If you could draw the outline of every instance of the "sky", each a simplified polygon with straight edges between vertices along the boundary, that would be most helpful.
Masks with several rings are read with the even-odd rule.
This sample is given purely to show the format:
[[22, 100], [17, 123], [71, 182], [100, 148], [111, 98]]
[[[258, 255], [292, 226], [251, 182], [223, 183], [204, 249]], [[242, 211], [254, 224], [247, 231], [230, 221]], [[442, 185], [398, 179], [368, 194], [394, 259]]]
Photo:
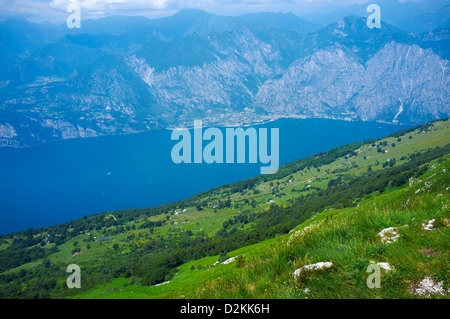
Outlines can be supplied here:
[[[170, 16], [182, 9], [191, 8], [199, 8], [215, 14], [226, 15], [237, 15], [252, 12], [292, 12], [300, 16], [330, 10], [339, 7], [365, 3], [370, 0], [0, 0], [0, 17], [22, 17], [34, 22], [48, 21], [54, 23], [61, 23], [65, 21], [70, 13], [66, 13], [69, 3], [79, 3], [82, 15], [86, 18], [94, 19], [112, 15], [136, 15], [154, 18]], [[403, 2], [408, 1], [423, 2], [432, 0], [399, 0]]]

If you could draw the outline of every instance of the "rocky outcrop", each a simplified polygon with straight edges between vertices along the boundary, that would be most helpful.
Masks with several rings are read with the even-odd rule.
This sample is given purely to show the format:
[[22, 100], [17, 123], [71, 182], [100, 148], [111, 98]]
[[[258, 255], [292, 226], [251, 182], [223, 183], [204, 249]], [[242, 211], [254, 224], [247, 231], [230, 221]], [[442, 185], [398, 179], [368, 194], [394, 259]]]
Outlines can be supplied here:
[[368, 121], [379, 121], [397, 123], [416, 123], [448, 116], [450, 112], [450, 98], [448, 68], [448, 61], [441, 58], [430, 49], [423, 49], [419, 46], [392, 42], [386, 45], [364, 64], [350, 51], [341, 46], [333, 46], [315, 53], [292, 64], [283, 74], [281, 78], [268, 80], [261, 88], [255, 98], [255, 105], [269, 112], [288, 116], [294, 114], [315, 117], [329, 117]]

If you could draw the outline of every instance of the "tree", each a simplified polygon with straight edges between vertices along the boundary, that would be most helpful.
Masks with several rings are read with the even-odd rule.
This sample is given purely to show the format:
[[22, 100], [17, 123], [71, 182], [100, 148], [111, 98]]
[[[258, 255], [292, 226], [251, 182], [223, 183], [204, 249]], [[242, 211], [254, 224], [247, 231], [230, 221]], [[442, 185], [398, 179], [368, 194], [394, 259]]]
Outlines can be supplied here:
[[44, 258], [42, 262], [42, 264], [45, 268], [49, 268], [51, 267], [51, 263], [49, 259], [48, 258]]
[[42, 280], [41, 284], [44, 289], [47, 290], [53, 289], [56, 285], [57, 283], [55, 279], [53, 278], [47, 278]]
[[241, 268], [245, 266], [246, 265], [246, 261], [244, 256], [243, 255], [239, 255], [237, 259], [236, 268]]

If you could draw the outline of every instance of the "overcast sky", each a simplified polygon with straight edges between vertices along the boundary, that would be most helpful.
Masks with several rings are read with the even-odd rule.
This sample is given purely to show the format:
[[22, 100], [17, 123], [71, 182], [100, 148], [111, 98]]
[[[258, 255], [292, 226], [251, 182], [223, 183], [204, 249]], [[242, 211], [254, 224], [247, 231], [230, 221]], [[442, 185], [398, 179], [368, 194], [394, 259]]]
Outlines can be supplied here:
[[[172, 15], [182, 9], [189, 8], [198, 8], [203, 9], [212, 13], [224, 15], [236, 15], [251, 12], [271, 11], [274, 12], [293, 12], [298, 15], [314, 13], [320, 10], [329, 10], [338, 6], [346, 6], [356, 4], [362, 4], [370, 0], [0, 0], [0, 17], [13, 16], [23, 17], [27, 18], [31, 21], [49, 21], [55, 23], [64, 22], [69, 14], [66, 12], [68, 5], [72, 2], [80, 2], [82, 15], [86, 18], [91, 18], [102, 17], [110, 15], [139, 15], [151, 18], [162, 17]], [[427, 0], [401, 0], [402, 2], [407, 1], [429, 1]]]

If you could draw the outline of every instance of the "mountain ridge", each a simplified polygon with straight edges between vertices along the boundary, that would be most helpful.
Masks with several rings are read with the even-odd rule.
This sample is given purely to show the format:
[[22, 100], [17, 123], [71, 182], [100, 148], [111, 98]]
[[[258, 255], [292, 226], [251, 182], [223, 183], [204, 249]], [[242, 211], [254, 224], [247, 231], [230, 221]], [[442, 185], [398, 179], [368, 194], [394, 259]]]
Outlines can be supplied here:
[[[80, 138], [82, 131], [89, 131], [95, 136], [141, 131], [147, 128], [189, 126], [199, 117], [204, 119], [206, 125], [247, 125], [272, 118], [287, 117], [321, 117], [406, 124], [417, 124], [448, 116], [450, 109], [448, 86], [448, 29], [442, 28], [426, 35], [409, 33], [384, 23], [381, 30], [367, 28], [364, 17], [350, 16], [315, 31], [301, 32], [291, 28], [285, 22], [287, 17], [303, 23], [293, 15], [269, 13], [271, 23], [258, 25], [257, 21], [267, 20], [267, 13], [250, 15], [256, 22], [240, 17], [223, 17], [195, 11], [189, 11], [164, 19], [144, 21], [147, 27], [117, 35], [93, 34], [69, 34], [58, 41], [47, 44], [22, 62], [0, 68], [0, 145], [18, 147], [33, 145], [68, 138]], [[121, 101], [105, 97], [99, 86], [86, 86], [77, 75], [81, 68], [92, 75], [103, 72], [104, 87], [115, 82], [107, 77], [115, 74], [132, 82], [123, 84], [131, 88]], [[96, 66], [96, 59], [100, 60], [110, 55], [117, 56], [119, 65], [125, 62], [137, 76], [109, 72]], [[146, 118], [159, 121], [151, 125], [147, 121], [139, 122], [136, 109], [148, 110]], [[73, 110], [85, 110], [78, 117], [89, 118], [89, 123], [76, 121]], [[84, 99], [80, 99], [70, 88], [85, 87]], [[98, 113], [98, 109], [109, 109], [113, 105], [122, 105], [115, 114], [106, 111]], [[295, 66], [310, 64], [310, 69], [302, 69]], [[229, 25], [216, 21], [235, 21]], [[442, 73], [441, 81], [432, 81]], [[383, 60], [391, 62], [387, 69]], [[240, 123], [229, 119], [242, 118]], [[28, 124], [32, 131], [23, 130]], [[224, 112], [228, 114], [226, 118], [219, 116]], [[104, 105], [96, 105], [91, 101], [97, 101]], [[143, 104], [136, 108], [136, 101]], [[110, 17], [99, 24], [104, 25]], [[141, 86], [142, 80], [147, 86]]]

